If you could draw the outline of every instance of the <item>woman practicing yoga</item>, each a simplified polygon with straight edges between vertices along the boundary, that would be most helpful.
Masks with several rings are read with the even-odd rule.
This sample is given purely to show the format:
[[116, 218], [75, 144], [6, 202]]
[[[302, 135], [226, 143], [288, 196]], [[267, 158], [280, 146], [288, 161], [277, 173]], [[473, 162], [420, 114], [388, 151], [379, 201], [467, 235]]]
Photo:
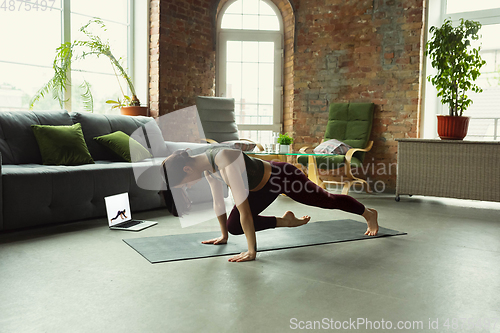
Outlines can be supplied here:
[[[190, 187], [201, 179], [203, 173], [209, 182], [214, 202], [214, 209], [219, 221], [222, 234], [220, 237], [201, 242], [205, 244], [223, 244], [227, 243], [229, 233], [236, 235], [244, 233], [247, 239], [248, 251], [230, 258], [229, 262], [236, 262], [254, 260], [257, 252], [255, 232], [276, 227], [295, 227], [309, 223], [310, 216], [296, 217], [291, 211], [287, 211], [282, 217], [266, 216], [258, 215], [265, 209], [282, 193], [296, 201], [311, 206], [330, 209], [337, 209], [363, 216], [368, 226], [365, 235], [376, 235], [378, 231], [377, 210], [368, 208], [353, 198], [347, 195], [331, 194], [309, 180], [305, 174], [293, 165], [285, 162], [270, 162], [250, 157], [240, 151], [221, 146], [212, 146], [204, 152], [190, 156], [187, 150], [177, 150], [163, 162], [163, 169], [168, 177], [168, 188]], [[235, 201], [235, 206], [227, 219], [224, 202], [222, 181], [230, 187]]]
[[117, 213], [117, 215], [113, 218], [110, 220], [112, 221], [118, 218], [119, 217], [121, 217], [121, 219], [124, 219], [128, 217], [125, 215], [126, 210], [124, 208], [123, 210], [119, 210]]

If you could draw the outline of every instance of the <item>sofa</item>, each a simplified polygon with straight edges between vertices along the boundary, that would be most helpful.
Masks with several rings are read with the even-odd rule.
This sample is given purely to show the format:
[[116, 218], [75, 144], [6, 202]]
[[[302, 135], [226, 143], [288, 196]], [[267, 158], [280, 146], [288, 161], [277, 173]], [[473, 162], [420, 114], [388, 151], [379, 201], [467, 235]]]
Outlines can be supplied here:
[[[60, 111], [0, 112], [0, 230], [4, 231], [47, 224], [73, 221], [106, 216], [104, 197], [128, 191], [132, 212], [164, 207], [159, 188], [146, 188], [139, 186], [132, 165], [137, 163], [122, 162], [115, 154], [99, 144], [92, 138], [118, 131], [131, 135], [148, 124], [148, 131], [143, 131], [143, 135], [149, 142], [162, 143], [154, 145], [155, 151], [150, 150], [154, 158], [163, 160], [170, 153], [153, 118], [145, 117], [136, 117]], [[73, 125], [80, 122], [86, 145], [95, 163], [70, 166], [64, 165], [43, 165], [40, 150], [32, 129], [30, 125]], [[143, 171], [154, 165], [151, 160], [138, 163], [143, 163]]]

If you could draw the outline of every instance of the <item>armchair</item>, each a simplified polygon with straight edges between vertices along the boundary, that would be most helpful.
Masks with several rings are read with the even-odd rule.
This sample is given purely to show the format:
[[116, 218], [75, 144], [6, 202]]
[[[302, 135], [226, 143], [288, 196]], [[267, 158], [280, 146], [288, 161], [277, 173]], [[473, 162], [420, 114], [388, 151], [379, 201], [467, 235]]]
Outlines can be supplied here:
[[[327, 184], [343, 184], [342, 194], [348, 194], [350, 188], [352, 184], [360, 183], [366, 186], [366, 192], [371, 193], [369, 185], [364, 179], [354, 176], [352, 172], [353, 168], [362, 167], [365, 155], [373, 146], [373, 141], [369, 141], [372, 127], [374, 107], [374, 103], [333, 103], [329, 105], [329, 117], [324, 136], [322, 142], [327, 140], [336, 139], [345, 143], [352, 147], [345, 155], [316, 156], [316, 162], [319, 169], [334, 170], [344, 167], [345, 175], [341, 175], [340, 180], [323, 180], [320, 185]], [[298, 163], [303, 165], [307, 165], [307, 156], [299, 156]], [[305, 152], [312, 147], [302, 147], [300, 151]]]
[[196, 104], [199, 116], [205, 137], [204, 140], [210, 143], [217, 143], [236, 140], [247, 141], [255, 144], [260, 151], [264, 150], [261, 144], [248, 139], [240, 139], [236, 122], [235, 113], [235, 101], [233, 98], [213, 97], [198, 96], [196, 99]]

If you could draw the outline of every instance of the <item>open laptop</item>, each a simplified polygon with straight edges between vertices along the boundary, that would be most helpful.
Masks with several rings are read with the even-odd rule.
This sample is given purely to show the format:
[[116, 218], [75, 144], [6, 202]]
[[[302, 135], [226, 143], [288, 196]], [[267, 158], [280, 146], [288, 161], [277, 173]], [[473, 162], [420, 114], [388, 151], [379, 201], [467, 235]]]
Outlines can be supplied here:
[[111, 229], [120, 230], [139, 231], [157, 224], [157, 222], [151, 221], [136, 220], [132, 220], [128, 194], [127, 192], [107, 197], [105, 197], [105, 201], [107, 213], [109, 228]]

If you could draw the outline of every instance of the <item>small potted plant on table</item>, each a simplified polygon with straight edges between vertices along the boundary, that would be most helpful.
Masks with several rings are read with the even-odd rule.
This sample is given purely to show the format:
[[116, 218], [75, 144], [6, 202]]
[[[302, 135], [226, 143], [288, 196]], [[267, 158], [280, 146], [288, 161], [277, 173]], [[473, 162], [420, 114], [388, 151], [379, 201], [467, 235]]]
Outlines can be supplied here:
[[480, 76], [480, 69], [486, 62], [482, 60], [479, 54], [480, 47], [472, 47], [471, 42], [479, 39], [478, 31], [482, 27], [479, 22], [461, 19], [461, 24], [453, 28], [451, 20], [447, 18], [441, 27], [431, 27], [429, 32], [434, 34], [426, 45], [425, 54], [429, 56], [432, 62], [432, 66], [438, 70], [436, 75], [427, 78], [438, 90], [437, 96], [441, 98], [441, 104], [449, 104], [449, 116], [438, 116], [438, 134], [441, 139], [450, 139], [461, 140], [466, 136], [470, 117], [463, 117], [463, 113], [473, 101], [466, 95], [467, 91], [482, 92], [480, 87], [473, 83]]
[[277, 140], [277, 142], [279, 145], [279, 152], [282, 153], [288, 153], [290, 150], [290, 146], [293, 142], [293, 138], [288, 135], [288, 133], [284, 133], [286, 134], [279, 134], [279, 136]]

